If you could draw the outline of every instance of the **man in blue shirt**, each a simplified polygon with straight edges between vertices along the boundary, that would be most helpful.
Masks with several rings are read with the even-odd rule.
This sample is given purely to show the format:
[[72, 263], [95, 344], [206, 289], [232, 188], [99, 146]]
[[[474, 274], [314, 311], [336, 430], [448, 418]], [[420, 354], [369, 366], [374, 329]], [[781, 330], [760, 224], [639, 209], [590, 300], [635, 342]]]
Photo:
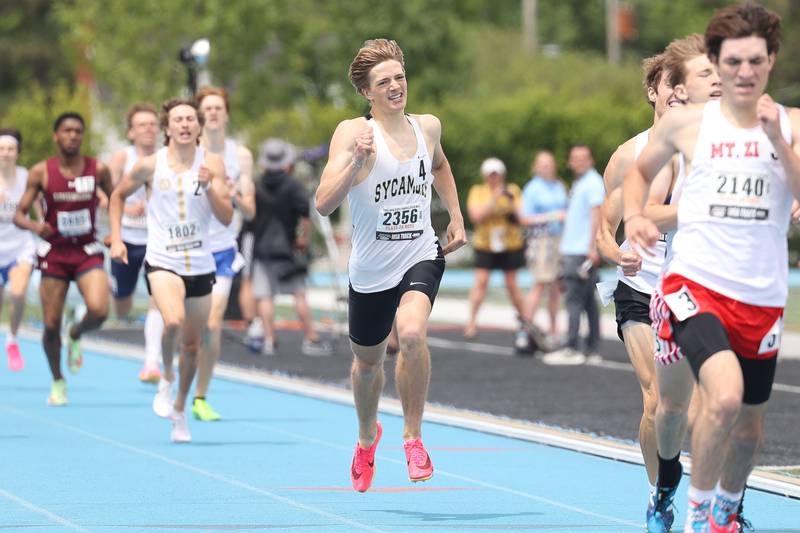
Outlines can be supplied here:
[[[594, 237], [598, 229], [600, 218], [600, 208], [604, 199], [604, 186], [602, 177], [594, 168], [594, 162], [591, 150], [587, 145], [578, 144], [571, 147], [568, 164], [575, 177], [570, 193], [570, 198], [560, 248], [563, 260], [563, 277], [566, 294], [566, 304], [568, 315], [568, 337], [567, 346], [562, 350], [543, 356], [543, 362], [551, 364], [581, 364], [586, 361], [586, 354], [595, 354], [600, 339], [599, 324], [599, 311], [595, 295], [595, 285], [598, 280], [597, 267], [600, 263], [600, 257], [597, 251]], [[583, 353], [578, 350], [580, 316], [585, 311], [589, 325], [589, 333]]]
[[533, 177], [524, 188], [523, 193], [520, 220], [528, 229], [528, 257], [534, 283], [527, 297], [525, 318], [532, 323], [542, 295], [546, 293], [548, 297], [548, 309], [550, 317], [550, 335], [556, 334], [556, 316], [560, 302], [560, 289], [558, 281], [560, 269], [560, 256], [559, 249], [564, 220], [566, 215], [567, 197], [565, 186], [556, 173], [556, 163], [553, 153], [545, 149], [536, 154], [533, 165]]

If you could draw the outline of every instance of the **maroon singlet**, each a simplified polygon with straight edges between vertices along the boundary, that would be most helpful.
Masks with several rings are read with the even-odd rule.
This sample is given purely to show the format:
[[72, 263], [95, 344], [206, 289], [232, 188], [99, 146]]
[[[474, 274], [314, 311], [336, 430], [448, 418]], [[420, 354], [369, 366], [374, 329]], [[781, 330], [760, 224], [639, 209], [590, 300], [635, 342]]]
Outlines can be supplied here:
[[93, 243], [95, 239], [96, 208], [98, 203], [96, 192], [97, 186], [97, 161], [93, 158], [84, 156], [84, 166], [81, 176], [69, 179], [62, 174], [59, 168], [59, 160], [56, 156], [46, 160], [47, 174], [47, 186], [44, 192], [45, 207], [44, 220], [56, 231], [46, 239], [54, 246], [61, 245], [81, 245]]

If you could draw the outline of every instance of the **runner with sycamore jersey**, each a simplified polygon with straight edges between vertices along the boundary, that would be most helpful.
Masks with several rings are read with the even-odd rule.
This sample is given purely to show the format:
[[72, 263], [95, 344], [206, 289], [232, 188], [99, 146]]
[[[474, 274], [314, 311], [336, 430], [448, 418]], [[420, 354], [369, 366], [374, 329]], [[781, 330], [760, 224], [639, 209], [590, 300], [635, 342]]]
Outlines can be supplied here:
[[[444, 255], [467, 243], [453, 175], [441, 146], [441, 123], [433, 115], [409, 115], [405, 113], [407, 87], [402, 51], [395, 41], [376, 39], [365, 42], [350, 66], [350, 79], [359, 94], [368, 100], [372, 109], [368, 117], [342, 121], [331, 139], [329, 157], [316, 194], [316, 209], [324, 216], [331, 214], [347, 197], [353, 219], [353, 238], [349, 269], [350, 282], [349, 309], [350, 339], [354, 357], [351, 374], [360, 433], [351, 465], [351, 481], [355, 490], [365, 492], [373, 481], [375, 452], [382, 431], [376, 415], [384, 381], [383, 366], [388, 338], [396, 316], [400, 348], [396, 369], [396, 381], [404, 412], [404, 445], [410, 481], [425, 481], [433, 475], [433, 466], [421, 439], [421, 423], [430, 375], [430, 358], [426, 341], [427, 322], [444, 269]], [[430, 201], [434, 187], [450, 213], [446, 247], [440, 248], [430, 222]]]

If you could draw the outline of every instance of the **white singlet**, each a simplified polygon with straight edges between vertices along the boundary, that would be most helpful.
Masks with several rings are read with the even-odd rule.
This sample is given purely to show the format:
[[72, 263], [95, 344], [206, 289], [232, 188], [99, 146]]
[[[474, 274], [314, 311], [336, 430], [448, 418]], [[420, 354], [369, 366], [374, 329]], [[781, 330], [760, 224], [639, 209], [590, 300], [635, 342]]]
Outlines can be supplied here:
[[[226, 226], [222, 224], [219, 220], [213, 217], [209, 226], [209, 242], [210, 248], [213, 253], [237, 247], [236, 241], [241, 222], [241, 217], [237, 208], [235, 209], [233, 217], [230, 224]], [[226, 139], [223, 157], [226, 176], [228, 184], [233, 183], [236, 187], [241, 173], [237, 151], [238, 147], [237, 143], [231, 139]]]
[[163, 268], [181, 275], [199, 275], [214, 272], [216, 267], [208, 242], [208, 230], [210, 219], [215, 218], [205, 191], [198, 183], [198, 171], [204, 160], [204, 150], [197, 146], [195, 159], [191, 169], [177, 174], [170, 169], [167, 160], [167, 147], [158, 150], [147, 208], [148, 236], [145, 260], [149, 265]]
[[[146, 212], [139, 216], [132, 216], [128, 215], [123, 212], [121, 224], [121, 238], [123, 242], [136, 245], [143, 245], [147, 244], [147, 221]], [[134, 146], [128, 146], [125, 150], [126, 157], [122, 175], [129, 173], [138, 159], [138, 155]], [[133, 193], [126, 198], [125, 207], [147, 200], [146, 195], [146, 186], [141, 186]]]
[[13, 219], [20, 199], [26, 188], [28, 172], [24, 167], [17, 166], [15, 181], [8, 189], [0, 178], [0, 267], [4, 267], [18, 260], [26, 260], [32, 263], [35, 252], [35, 242], [31, 232], [14, 226]]
[[378, 124], [371, 117], [368, 122], [374, 133], [376, 152], [374, 165], [367, 178], [349, 191], [348, 199], [353, 221], [352, 249], [349, 261], [349, 276], [351, 285], [356, 292], [373, 293], [389, 289], [398, 285], [407, 271], [416, 264], [422, 261], [435, 259], [437, 255], [437, 239], [430, 220], [430, 211], [433, 177], [431, 171], [432, 163], [421, 128], [414, 116], [406, 115], [417, 139], [417, 147], [415, 155], [403, 162], [398, 161], [390, 151]]
[[[720, 101], [710, 101], [705, 106], [693, 156], [692, 168], [685, 179], [678, 209], [678, 228], [672, 245], [674, 256], [667, 272], [681, 275], [737, 301], [758, 306], [783, 307], [787, 299], [788, 267], [787, 235], [793, 198], [783, 167], [761, 125], [748, 129], [735, 128], [722, 114]], [[786, 110], [780, 105], [780, 124], [784, 138], [791, 143], [791, 128]]]
[[[621, 266], [617, 266], [617, 278], [624, 283], [637, 291], [648, 294], [652, 294], [662, 270], [662, 266], [665, 255], [666, 247], [665, 237], [662, 235], [652, 251], [653, 255], [643, 254], [641, 270], [634, 276], [627, 276], [624, 274]], [[638, 160], [641, 153], [648, 142], [650, 129], [648, 129], [638, 134], [634, 139], [635, 156], [633, 160]], [[628, 252], [632, 250], [630, 245], [626, 239], [619, 247], [624, 252]]]

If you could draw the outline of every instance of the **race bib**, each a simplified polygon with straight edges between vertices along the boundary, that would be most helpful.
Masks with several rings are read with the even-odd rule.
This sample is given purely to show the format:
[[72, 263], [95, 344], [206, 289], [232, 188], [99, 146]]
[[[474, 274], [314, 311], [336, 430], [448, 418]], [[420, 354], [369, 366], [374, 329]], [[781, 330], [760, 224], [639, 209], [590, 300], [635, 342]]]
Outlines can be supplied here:
[[202, 247], [202, 239], [200, 235], [200, 227], [198, 221], [188, 221], [184, 222], [172, 224], [166, 226], [168, 242], [166, 248], [168, 251], [177, 252]]
[[122, 219], [122, 226], [125, 227], [139, 229], [147, 229], [147, 218], [145, 214], [137, 216], [133, 216], [125, 214], [123, 214]]
[[708, 214], [715, 219], [741, 220], [748, 221], [764, 221], [769, 219], [770, 213], [770, 192], [771, 186], [769, 173], [762, 173], [742, 171], [719, 172], [715, 180], [708, 180], [708, 188], [706, 196], [708, 203]]
[[783, 326], [783, 319], [779, 318], [763, 338], [760, 344], [758, 354], [761, 355], [773, 352], [780, 349]]
[[422, 214], [422, 208], [420, 204], [411, 204], [413, 205], [393, 206], [387, 206], [380, 209], [378, 216], [376, 232], [376, 239], [384, 241], [393, 241], [414, 240], [423, 234], [424, 228], [424, 224]]
[[672, 313], [680, 323], [681, 322], [699, 313], [699, 306], [686, 285], [683, 285], [679, 291], [664, 295], [664, 300]]
[[62, 236], [69, 237], [81, 236], [90, 233], [92, 229], [92, 224], [89, 208], [85, 208], [74, 211], [59, 211], [57, 214], [57, 229]]

